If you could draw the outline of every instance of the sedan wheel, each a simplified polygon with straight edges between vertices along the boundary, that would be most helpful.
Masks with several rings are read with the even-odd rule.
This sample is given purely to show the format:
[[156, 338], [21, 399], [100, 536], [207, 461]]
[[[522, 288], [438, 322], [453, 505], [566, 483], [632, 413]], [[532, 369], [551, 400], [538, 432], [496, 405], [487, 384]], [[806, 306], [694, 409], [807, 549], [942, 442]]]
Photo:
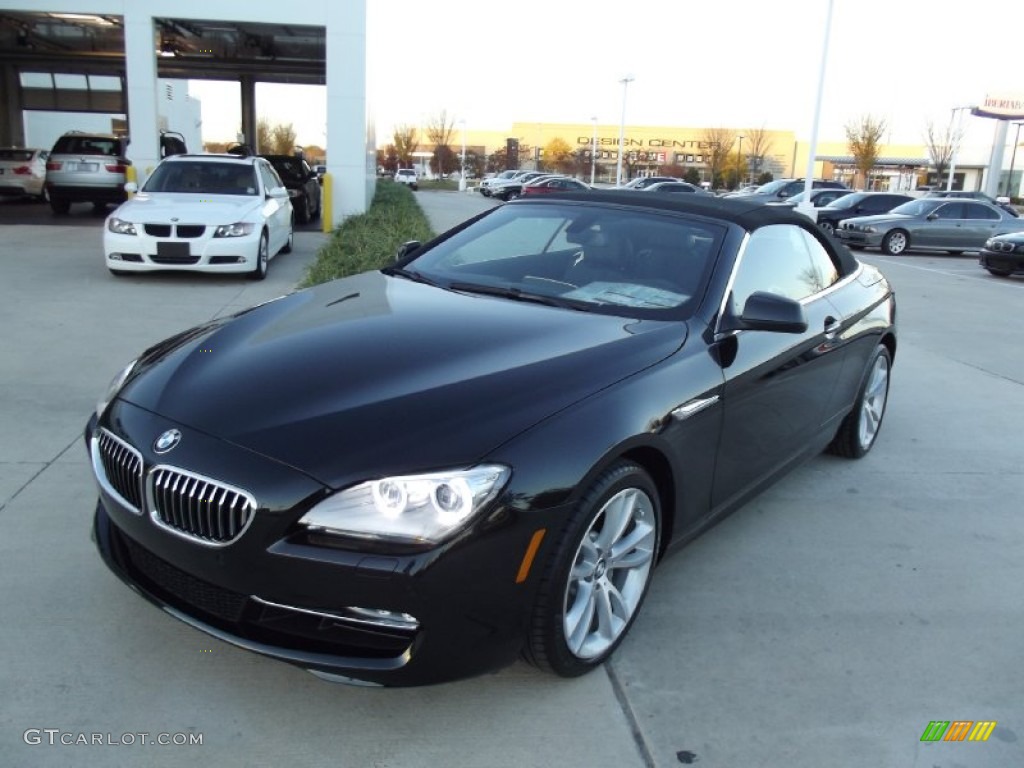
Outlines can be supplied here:
[[307, 224], [310, 220], [310, 214], [309, 203], [307, 199], [303, 197], [302, 199], [302, 203], [298, 205], [295, 213], [296, 219], [300, 224]]
[[660, 508], [656, 489], [649, 475], [636, 464], [620, 461], [600, 475], [581, 501], [564, 535], [540, 590], [525, 654], [530, 662], [563, 676], [578, 676], [597, 666], [609, 657], [625, 636], [636, 616], [648, 589], [658, 549], [660, 533]]
[[255, 267], [250, 274], [251, 279], [258, 281], [265, 279], [268, 269], [269, 253], [268, 236], [265, 230], [263, 231], [260, 238], [258, 249], [258, 253]]
[[289, 225], [288, 236], [286, 242], [281, 248], [280, 253], [287, 254], [291, 253], [293, 248], [294, 234], [294, 218], [292, 218]]
[[1011, 276], [1012, 272], [1011, 270], [995, 269], [997, 268], [986, 267], [987, 270], [991, 275], [999, 277], [1007, 277]]
[[846, 417], [829, 447], [830, 452], [850, 458], [860, 458], [867, 454], [875, 442], [886, 410], [890, 379], [891, 356], [886, 346], [880, 345], [875, 350], [874, 357], [853, 409]]
[[887, 233], [883, 239], [881, 246], [883, 251], [889, 255], [899, 255], [907, 250], [909, 246], [909, 237], [905, 231], [897, 229]]

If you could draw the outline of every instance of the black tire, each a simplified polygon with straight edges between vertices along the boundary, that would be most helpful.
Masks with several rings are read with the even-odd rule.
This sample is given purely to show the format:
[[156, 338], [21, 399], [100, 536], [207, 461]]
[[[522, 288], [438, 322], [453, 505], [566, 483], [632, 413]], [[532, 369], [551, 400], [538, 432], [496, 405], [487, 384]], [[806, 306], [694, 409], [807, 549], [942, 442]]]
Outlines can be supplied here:
[[844, 419], [828, 448], [828, 452], [848, 458], [861, 458], [870, 451], [876, 439], [884, 417], [888, 398], [892, 360], [888, 348], [880, 344], [875, 350], [868, 365], [852, 409]]
[[417, 184], [413, 184], [412, 183], [411, 188], [413, 191], [417, 191], [418, 190], [418, 186]]
[[514, 190], [507, 193], [503, 199], [507, 202], [507, 201], [511, 201], [516, 199], [520, 197], [520, 192]]
[[[621, 643], [639, 612], [650, 583], [660, 543], [661, 527], [660, 503], [655, 484], [645, 470], [631, 462], [620, 460], [601, 473], [580, 500], [566, 525], [540, 585], [523, 654], [528, 663], [567, 678], [582, 675], [603, 663]], [[613, 544], [630, 543], [612, 558]], [[566, 631], [573, 624], [577, 631]], [[607, 629], [604, 637], [598, 628]]]
[[71, 204], [68, 200], [55, 199], [51, 197], [49, 201], [53, 213], [59, 215], [66, 215], [69, 213]]
[[250, 279], [257, 281], [264, 280], [267, 276], [269, 257], [269, 239], [265, 229], [261, 234], [258, 249], [258, 255], [254, 269], [249, 273]]
[[293, 249], [294, 231], [294, 218], [290, 223], [288, 237], [285, 244], [281, 247], [280, 253], [285, 254], [291, 253]]
[[899, 229], [894, 229], [887, 233], [884, 237], [881, 244], [881, 250], [885, 253], [891, 256], [896, 256], [905, 253], [910, 246], [910, 240], [909, 235], [905, 230]]
[[986, 267], [986, 270], [992, 275], [998, 277], [1004, 278], [1012, 276], [1012, 271], [1008, 270], [998, 269], [990, 267]]
[[304, 196], [301, 203], [297, 206], [295, 206], [294, 213], [296, 221], [300, 224], [307, 224], [310, 220], [309, 202]]
[[322, 196], [318, 195], [316, 201], [316, 207], [312, 212], [310, 216], [310, 221], [317, 221], [321, 218], [322, 212]]

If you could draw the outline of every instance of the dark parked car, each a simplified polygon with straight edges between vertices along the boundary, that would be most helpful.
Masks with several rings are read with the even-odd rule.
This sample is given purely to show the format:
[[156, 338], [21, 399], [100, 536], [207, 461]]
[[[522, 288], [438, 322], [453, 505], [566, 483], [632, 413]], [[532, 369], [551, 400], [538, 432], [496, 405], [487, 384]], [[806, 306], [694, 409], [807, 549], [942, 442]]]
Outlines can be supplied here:
[[841, 197], [817, 211], [817, 223], [824, 230], [832, 234], [842, 221], [855, 217], [875, 215], [889, 212], [895, 207], [914, 200], [911, 196], [903, 194], [882, 192], [852, 192]]
[[585, 191], [591, 189], [587, 184], [572, 178], [560, 176], [541, 177], [527, 183], [521, 187], [520, 195], [525, 197], [569, 191]]
[[260, 155], [267, 159], [274, 168], [289, 193], [297, 222], [302, 224], [317, 220], [321, 213], [321, 185], [318, 177], [305, 160], [297, 157], [285, 155], [268, 155]]
[[495, 208], [423, 245], [403, 245], [396, 265], [301, 291], [182, 332], [146, 350], [114, 379], [86, 427], [85, 438], [99, 489], [94, 535], [101, 554], [114, 573], [173, 616], [230, 643], [333, 677], [395, 685], [435, 682], [495, 669], [520, 657], [562, 676], [579, 676], [611, 656], [637, 617], [658, 561], [801, 461], [826, 449], [856, 458], [872, 449], [884, 414], [896, 341], [894, 294], [881, 272], [858, 261], [801, 215], [756, 203], [615, 191], [589, 191], [526, 199]]
[[926, 197], [910, 201], [898, 206], [885, 214], [852, 218], [844, 221], [833, 234], [851, 248], [878, 247], [889, 255], [899, 255], [910, 249], [942, 250], [957, 254], [967, 250], [979, 250], [988, 239], [996, 235], [1024, 230], [1024, 219], [1015, 218], [1001, 208], [981, 201]]
[[514, 200], [521, 196], [524, 185], [531, 182], [542, 179], [553, 178], [560, 175], [535, 171], [531, 171], [516, 177], [493, 184], [490, 188], [490, 196], [505, 201]]
[[679, 181], [678, 178], [665, 176], [649, 176], [647, 177], [637, 177], [622, 186], [623, 189], [638, 190], [643, 190], [652, 185], [658, 183]]
[[1024, 233], [1016, 233], [997, 236], [986, 241], [978, 262], [993, 275], [1001, 277], [1024, 273]]

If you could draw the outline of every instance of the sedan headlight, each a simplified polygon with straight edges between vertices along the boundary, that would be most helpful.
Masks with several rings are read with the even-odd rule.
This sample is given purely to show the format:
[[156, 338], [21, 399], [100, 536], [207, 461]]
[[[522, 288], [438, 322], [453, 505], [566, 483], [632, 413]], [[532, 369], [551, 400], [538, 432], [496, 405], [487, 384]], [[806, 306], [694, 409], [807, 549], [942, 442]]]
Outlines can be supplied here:
[[504, 486], [511, 473], [509, 468], [499, 465], [483, 465], [471, 469], [428, 474], [391, 477], [366, 482], [330, 496], [304, 515], [299, 522], [311, 528], [348, 536], [413, 543], [436, 544], [460, 529], [493, 499]]
[[252, 233], [255, 225], [248, 222], [238, 222], [228, 225], [221, 225], [217, 227], [214, 233], [214, 238], [237, 237], [247, 236]]
[[137, 364], [137, 360], [133, 360], [121, 371], [113, 378], [96, 406], [96, 416], [99, 418], [119, 392]]
[[137, 231], [135, 225], [132, 223], [112, 216], [108, 221], [107, 227], [110, 232], [118, 234], [129, 235], [137, 235]]

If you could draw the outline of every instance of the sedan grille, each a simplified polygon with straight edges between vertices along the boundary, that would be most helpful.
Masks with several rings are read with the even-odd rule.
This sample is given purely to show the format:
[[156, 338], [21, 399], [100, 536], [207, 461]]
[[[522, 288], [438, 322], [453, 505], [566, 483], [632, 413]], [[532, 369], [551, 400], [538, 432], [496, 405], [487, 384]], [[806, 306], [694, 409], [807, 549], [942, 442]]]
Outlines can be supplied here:
[[179, 224], [176, 228], [177, 237], [182, 238], [196, 238], [200, 237], [204, 234], [206, 227], [203, 225], [183, 225]]
[[233, 542], [242, 535], [252, 520], [257, 506], [254, 498], [244, 491], [196, 474], [168, 466], [156, 466], [149, 472], [148, 485], [152, 519], [161, 526], [188, 539], [212, 546], [222, 546]]
[[144, 228], [147, 235], [155, 237], [169, 237], [171, 234], [171, 226], [162, 224], [145, 224]]
[[97, 434], [96, 445], [100, 467], [95, 468], [101, 471], [108, 485], [137, 513], [141, 513], [142, 503], [142, 487], [143, 464], [141, 454], [134, 448], [104, 429], [100, 429]]

